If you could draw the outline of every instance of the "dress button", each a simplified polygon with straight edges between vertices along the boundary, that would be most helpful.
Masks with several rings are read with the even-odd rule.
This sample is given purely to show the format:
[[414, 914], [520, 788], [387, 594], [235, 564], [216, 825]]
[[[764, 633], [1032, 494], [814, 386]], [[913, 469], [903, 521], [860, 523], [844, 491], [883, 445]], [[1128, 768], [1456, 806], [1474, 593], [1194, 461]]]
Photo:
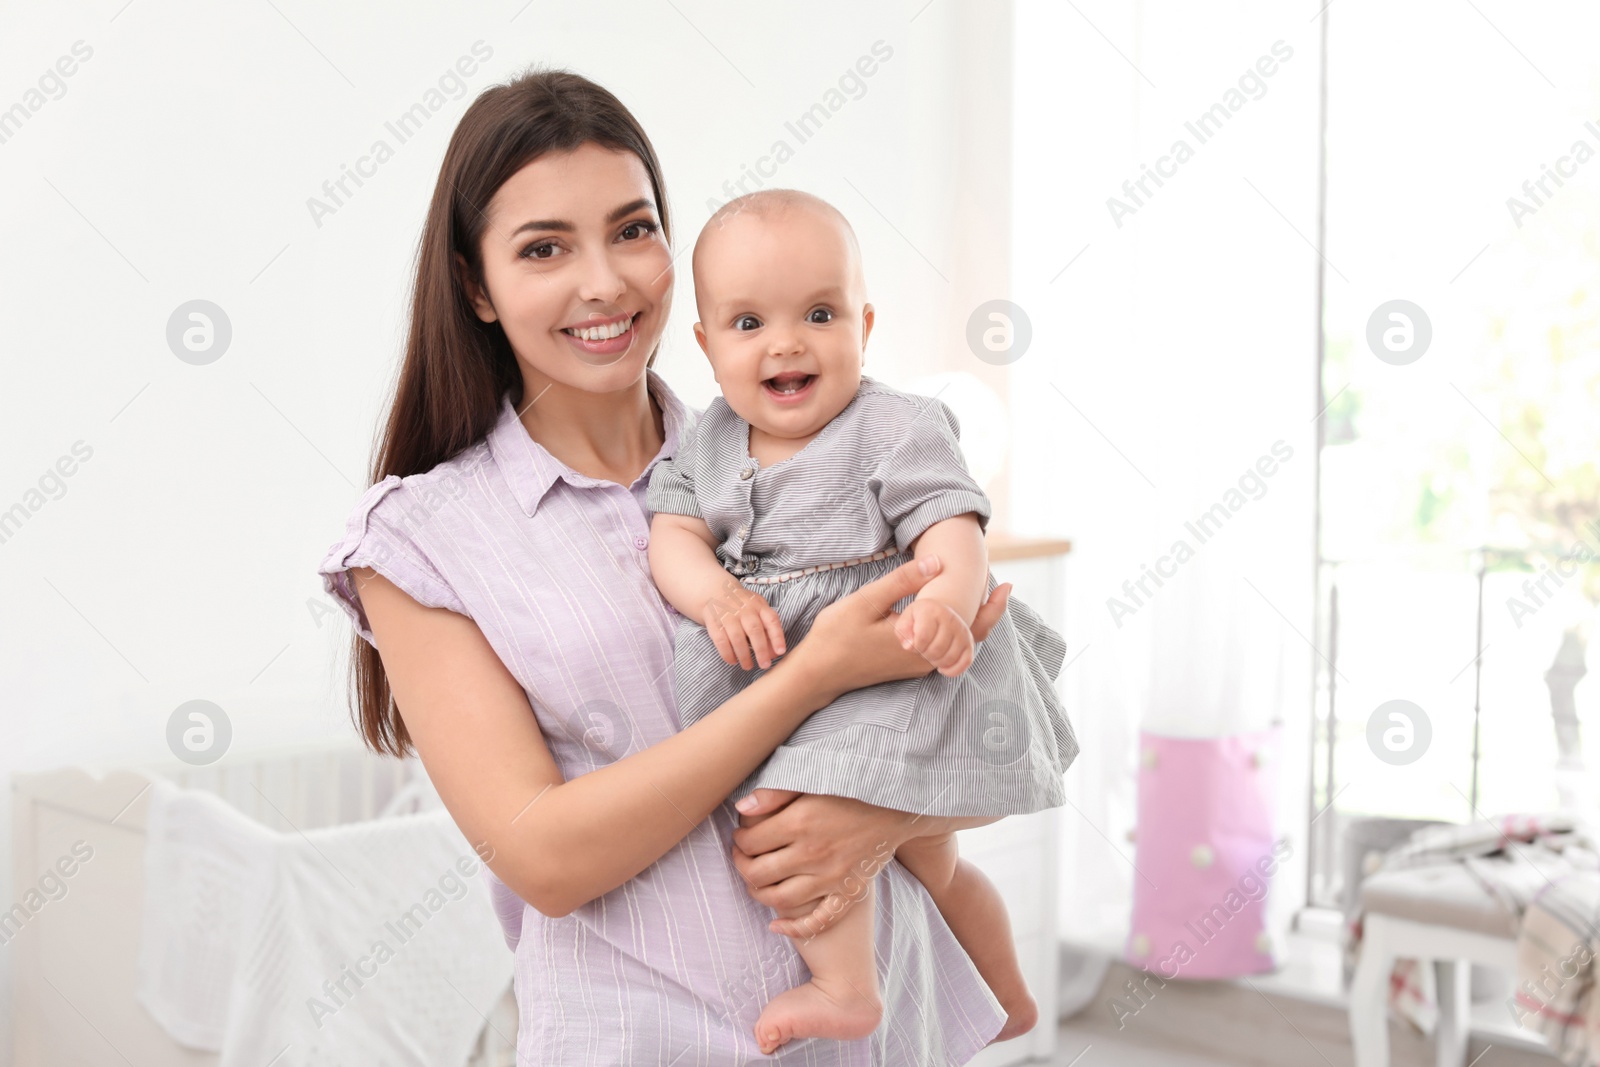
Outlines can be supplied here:
[[636, 549], [645, 550], [648, 544], [648, 537], [641, 535], [634, 537], [633, 543]]
[[742, 480], [748, 480], [753, 476], [754, 472], [753, 468], [747, 467], [740, 470], [739, 477]]

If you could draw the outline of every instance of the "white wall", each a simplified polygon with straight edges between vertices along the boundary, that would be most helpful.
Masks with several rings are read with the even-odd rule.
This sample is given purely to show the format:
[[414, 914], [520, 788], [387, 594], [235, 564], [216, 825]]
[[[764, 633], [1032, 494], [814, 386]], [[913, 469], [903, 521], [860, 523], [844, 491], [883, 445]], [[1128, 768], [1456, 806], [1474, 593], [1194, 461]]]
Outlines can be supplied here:
[[[108, 765], [166, 760], [166, 720], [179, 703], [204, 697], [225, 709], [239, 750], [348, 734], [343, 658], [351, 630], [323, 597], [314, 570], [365, 485], [363, 473], [403, 335], [409, 265], [439, 161], [454, 123], [476, 92], [533, 62], [570, 67], [607, 85], [637, 112], [663, 159], [680, 248], [687, 248], [723, 187], [764, 154], [879, 41], [890, 56], [767, 183], [806, 187], [835, 202], [858, 228], [878, 317], [868, 371], [893, 381], [936, 370], [976, 369], [954, 320], [1004, 282], [1009, 24], [1005, 5], [866, 6], [835, 0], [796, 10], [704, 0], [408, 5], [402, 10], [287, 2], [245, 6], [111, 1], [90, 8], [41, 4], [8, 11], [0, 37], [0, 109], [16, 104], [60, 56], [88, 55], [0, 145], [6, 388], [0, 392], [0, 509], [38, 504], [0, 546], [0, 647], [5, 648], [0, 775], [78, 763]], [[419, 101], [480, 40], [493, 57], [334, 214], [314, 223], [306, 201], [386, 134], [384, 122]], [[233, 326], [228, 352], [206, 367], [181, 363], [166, 345], [166, 322], [176, 307], [195, 298], [219, 304]], [[690, 276], [683, 268], [661, 368], [691, 403], [705, 403], [713, 385], [691, 336]], [[27, 495], [76, 442], [89, 455], [55, 491]], [[0, 802], [0, 852], [9, 855], [9, 790]], [[9, 863], [0, 869], [0, 908], [16, 899]], [[9, 1012], [0, 1005], [0, 1059], [10, 1061]], [[0, 984], [9, 1003], [10, 957], [0, 947]]]
[[[1255, 2], [1224, 6], [1087, 0], [1072, 5], [1026, 0], [1018, 5], [1013, 291], [1034, 325], [1033, 347], [1012, 365], [1011, 413], [1019, 448], [1011, 471], [1018, 529], [1072, 535], [1065, 688], [1084, 751], [1067, 780], [1074, 806], [1063, 813], [1062, 937], [1120, 947], [1134, 882], [1135, 774], [1140, 729], [1197, 737], [1257, 728], [1281, 713], [1286, 733], [1279, 824], [1292, 839], [1295, 857], [1276, 881], [1274, 901], [1297, 902], [1303, 890], [1311, 649], [1312, 491], [1316, 316], [1316, 213], [1317, 5]], [[1214, 504], [1281, 438], [1294, 453], [1232, 520], [1143, 603], [1130, 602], [1122, 589], [1189, 535], [1184, 526]], [[1184, 126], [1224, 97], [1280, 40], [1292, 51], [1205, 144]], [[1177, 140], [1188, 140], [1194, 155], [1135, 201], [1121, 187], [1170, 154]], [[1131, 616], [1111, 611], [1112, 596], [1137, 609]], [[1111, 212], [1112, 197], [1136, 210]]]

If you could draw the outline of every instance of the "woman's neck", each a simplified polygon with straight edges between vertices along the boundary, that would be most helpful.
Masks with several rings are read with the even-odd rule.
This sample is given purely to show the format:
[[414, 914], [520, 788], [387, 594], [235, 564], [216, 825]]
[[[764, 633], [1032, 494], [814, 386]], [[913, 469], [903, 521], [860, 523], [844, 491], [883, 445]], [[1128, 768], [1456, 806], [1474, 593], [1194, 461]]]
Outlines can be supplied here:
[[523, 398], [518, 415], [529, 436], [556, 458], [582, 475], [630, 486], [659, 451], [664, 441], [664, 417], [650, 395], [645, 375], [624, 389], [607, 393], [590, 392], [525, 372]]

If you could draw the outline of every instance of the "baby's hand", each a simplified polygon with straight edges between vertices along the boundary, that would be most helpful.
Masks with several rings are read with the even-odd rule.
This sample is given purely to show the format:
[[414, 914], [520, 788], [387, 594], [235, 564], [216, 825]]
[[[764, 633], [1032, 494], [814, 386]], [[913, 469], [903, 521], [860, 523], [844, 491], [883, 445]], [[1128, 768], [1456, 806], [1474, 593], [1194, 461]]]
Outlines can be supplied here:
[[937, 601], [917, 598], [902, 614], [894, 630], [905, 648], [913, 648], [922, 655], [943, 675], [953, 677], [965, 671], [972, 662], [975, 644], [970, 628], [953, 609]]
[[722, 658], [730, 665], [738, 664], [748, 671], [757, 661], [763, 669], [770, 668], [775, 655], [782, 655], [786, 650], [784, 635], [778, 615], [762, 596], [734, 581], [730, 581], [722, 593], [707, 602], [703, 622]]

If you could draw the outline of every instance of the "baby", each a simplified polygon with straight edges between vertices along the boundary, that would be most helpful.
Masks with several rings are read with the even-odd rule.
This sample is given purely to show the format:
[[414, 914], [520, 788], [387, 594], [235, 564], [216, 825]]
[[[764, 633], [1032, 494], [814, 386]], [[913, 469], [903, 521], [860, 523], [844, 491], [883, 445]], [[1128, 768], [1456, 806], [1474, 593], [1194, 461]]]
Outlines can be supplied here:
[[[896, 634], [931, 663], [934, 674], [852, 691], [811, 716], [729, 799], [762, 787], [845, 796], [918, 815], [961, 816], [971, 826], [1064, 803], [1061, 775], [1079, 752], [1076, 738], [1053, 688], [1066, 647], [1030, 608], [1014, 599], [984, 642], [976, 646], [969, 626], [993, 582], [983, 540], [991, 505], [961, 460], [955, 417], [942, 402], [893, 390], [862, 374], [863, 352], [874, 323], [854, 232], [839, 211], [811, 195], [789, 190], [766, 190], [732, 200], [711, 218], [694, 247], [693, 266], [699, 320], [693, 328], [721, 390], [673, 458], [656, 464], [649, 487], [651, 569], [662, 595], [681, 615], [675, 648], [678, 707], [685, 727], [723, 703], [805, 635], [820, 609], [890, 571], [908, 553], [939, 556], [943, 570], [901, 606]], [[875, 1030], [882, 1012], [875, 955], [873, 880], [827, 930], [795, 941], [812, 979], [768, 1002], [754, 1028], [765, 1053], [797, 1037], [860, 1039]], [[1030, 1030], [1038, 1014], [1017, 962], [1004, 905], [992, 883], [959, 856], [953, 834], [913, 838], [893, 854], [921, 883], [1009, 1017], [997, 1041]]]

